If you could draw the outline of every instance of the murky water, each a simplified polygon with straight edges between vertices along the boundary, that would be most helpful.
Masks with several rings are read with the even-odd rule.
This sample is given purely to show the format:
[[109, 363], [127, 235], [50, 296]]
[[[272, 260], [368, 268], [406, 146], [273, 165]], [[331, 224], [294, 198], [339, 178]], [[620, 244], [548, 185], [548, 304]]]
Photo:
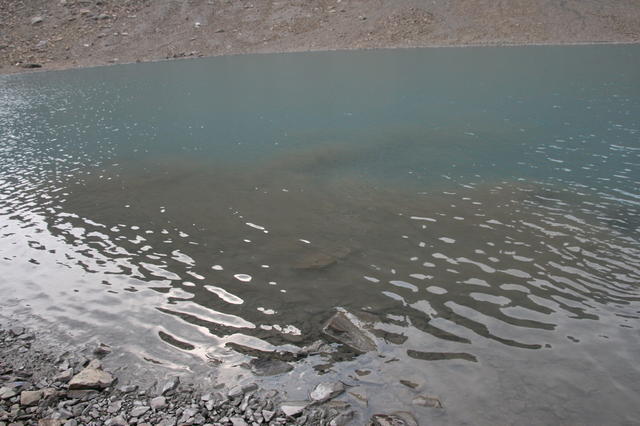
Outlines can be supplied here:
[[[0, 77], [0, 305], [5, 313], [24, 308], [60, 325], [81, 340], [110, 342], [127, 362], [193, 371], [225, 383], [255, 379], [246, 363], [277, 349], [286, 360], [322, 336], [321, 328], [338, 307], [372, 318], [378, 351], [357, 356], [334, 345], [335, 354], [300, 357], [291, 373], [260, 379], [300, 399], [318, 381], [340, 377], [368, 398], [367, 407], [349, 394], [345, 398], [366, 414], [393, 409], [410, 410], [426, 424], [630, 424], [640, 422], [640, 333], [640, 45], [412, 50], [243, 56]], [[445, 411], [410, 405], [416, 393], [440, 396]], [[416, 391], [399, 380], [418, 383]]]

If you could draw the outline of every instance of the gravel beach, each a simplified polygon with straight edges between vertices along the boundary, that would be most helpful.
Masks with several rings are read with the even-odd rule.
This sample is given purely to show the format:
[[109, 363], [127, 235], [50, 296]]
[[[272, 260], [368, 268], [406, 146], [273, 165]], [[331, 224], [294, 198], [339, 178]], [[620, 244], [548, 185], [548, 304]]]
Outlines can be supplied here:
[[235, 54], [350, 49], [426, 47], [431, 46], [549, 44], [610, 43], [637, 43], [640, 39], [640, 6], [633, 0], [542, 1], [444, 0], [363, 0], [273, 1], [194, 0], [190, 2], [135, 0], [9, 0], [0, 2], [0, 73], [13, 73], [37, 69], [63, 69], [120, 63], [141, 62], [177, 58]]

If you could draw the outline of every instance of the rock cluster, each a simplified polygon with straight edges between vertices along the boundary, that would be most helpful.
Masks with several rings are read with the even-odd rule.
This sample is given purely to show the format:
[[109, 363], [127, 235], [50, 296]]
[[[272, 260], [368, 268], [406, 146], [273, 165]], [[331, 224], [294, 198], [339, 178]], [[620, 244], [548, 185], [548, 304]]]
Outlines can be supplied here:
[[[339, 382], [322, 382], [309, 392], [309, 400], [287, 401], [277, 391], [260, 389], [254, 382], [225, 389], [215, 389], [204, 393], [187, 384], [182, 384], [179, 377], [170, 377], [158, 385], [148, 389], [140, 389], [134, 384], [119, 385], [115, 376], [104, 370], [99, 359], [89, 359], [80, 353], [65, 353], [61, 356], [52, 355], [56, 351], [40, 351], [32, 348], [36, 335], [20, 327], [0, 330], [0, 426], [38, 425], [47, 426], [106, 425], [118, 426], [125, 425], [223, 425], [227, 426], [264, 425], [324, 425], [339, 426], [363, 421], [347, 402], [334, 399], [345, 393], [348, 386]], [[372, 416], [368, 424], [412, 425], [417, 423], [409, 413]], [[102, 344], [93, 350], [92, 356], [109, 356], [111, 348]]]

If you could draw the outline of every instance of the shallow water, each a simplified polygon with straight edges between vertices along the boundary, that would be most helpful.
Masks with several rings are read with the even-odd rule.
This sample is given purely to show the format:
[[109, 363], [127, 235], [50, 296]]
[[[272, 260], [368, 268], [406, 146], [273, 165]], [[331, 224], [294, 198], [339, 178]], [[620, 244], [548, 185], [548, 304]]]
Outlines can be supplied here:
[[[640, 46], [584, 46], [570, 47], [472, 48], [240, 56], [0, 77], [0, 280], [3, 312], [25, 310], [56, 323], [82, 341], [104, 341], [118, 348], [121, 361], [195, 373], [224, 383], [255, 380], [245, 363], [273, 349], [289, 354], [322, 337], [321, 328], [337, 307], [374, 318], [378, 352], [356, 355], [344, 351], [299, 359], [290, 374], [258, 379], [299, 399], [317, 382], [337, 378], [354, 385], [370, 400], [367, 407], [348, 394], [345, 398], [367, 414], [388, 410], [410, 410], [426, 424], [630, 424], [639, 422], [640, 354]], [[416, 393], [440, 396], [446, 410], [433, 410], [410, 405]], [[400, 379], [418, 383], [417, 391], [400, 383]]]

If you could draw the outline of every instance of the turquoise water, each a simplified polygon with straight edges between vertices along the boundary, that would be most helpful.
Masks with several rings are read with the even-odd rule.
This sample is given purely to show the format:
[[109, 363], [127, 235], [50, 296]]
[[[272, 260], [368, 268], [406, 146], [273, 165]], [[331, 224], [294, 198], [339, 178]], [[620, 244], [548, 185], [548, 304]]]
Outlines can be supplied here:
[[[426, 424], [630, 424], [638, 422], [640, 272], [640, 46], [575, 46], [567, 47], [471, 48], [236, 56], [0, 77], [0, 281], [3, 313], [27, 309], [75, 335], [79, 341], [107, 341], [130, 363], [201, 374], [223, 382], [256, 380], [243, 364], [274, 349], [293, 354], [323, 336], [320, 329], [337, 307], [373, 315], [378, 351], [356, 356], [335, 345], [336, 354], [300, 358], [289, 375], [259, 379], [300, 399], [315, 382], [336, 377], [355, 385], [370, 398], [366, 408], [346, 396], [364, 415], [397, 408], [411, 411]], [[416, 392], [440, 396], [445, 411], [410, 405]], [[399, 383], [400, 378], [419, 383], [417, 392]]]

